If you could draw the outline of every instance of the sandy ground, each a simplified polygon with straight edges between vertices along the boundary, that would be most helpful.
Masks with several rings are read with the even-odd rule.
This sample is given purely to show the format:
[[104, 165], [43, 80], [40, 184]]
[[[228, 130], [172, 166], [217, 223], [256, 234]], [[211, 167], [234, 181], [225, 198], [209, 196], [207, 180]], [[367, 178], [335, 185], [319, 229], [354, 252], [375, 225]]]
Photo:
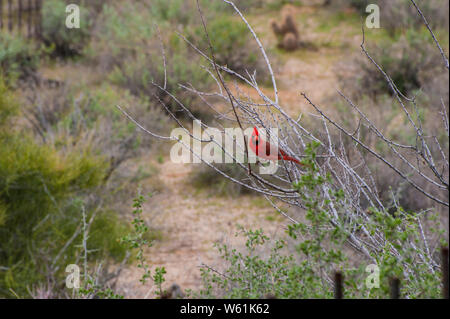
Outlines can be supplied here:
[[[155, 242], [153, 246], [147, 249], [146, 255], [153, 268], [163, 266], [167, 269], [166, 282], [166, 288], [175, 282], [184, 289], [192, 289], [199, 288], [201, 282], [199, 267], [202, 263], [213, 266], [218, 262], [218, 253], [213, 247], [214, 243], [225, 243], [238, 247], [243, 245], [242, 237], [235, 237], [238, 224], [248, 228], [263, 228], [266, 233], [273, 236], [282, 231], [284, 223], [275, 214], [273, 208], [262, 199], [250, 196], [242, 196], [238, 198], [224, 197], [211, 197], [203, 193], [198, 194], [195, 189], [189, 186], [189, 173], [192, 166], [188, 164], [176, 164], [168, 161], [162, 164], [160, 178], [165, 183], [164, 191], [144, 206], [144, 213], [149, 225], [156, 225], [163, 235], [162, 240]], [[143, 285], [138, 281], [142, 273], [136, 266], [125, 269], [118, 284], [119, 289], [128, 297], [133, 298], [154, 297], [154, 288], [152, 284]]]

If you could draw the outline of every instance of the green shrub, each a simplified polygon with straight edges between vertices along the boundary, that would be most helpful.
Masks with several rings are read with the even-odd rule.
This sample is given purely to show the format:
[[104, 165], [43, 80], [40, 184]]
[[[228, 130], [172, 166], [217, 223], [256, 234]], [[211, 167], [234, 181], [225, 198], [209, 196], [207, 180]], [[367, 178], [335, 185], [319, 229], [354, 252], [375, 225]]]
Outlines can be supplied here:
[[182, 0], [153, 0], [150, 9], [152, 16], [160, 22], [165, 23], [170, 22], [179, 25], [187, 25], [195, 21], [197, 8], [195, 2]]
[[[257, 78], [264, 83], [264, 77], [267, 73], [262, 62], [262, 57], [249, 31], [244, 23], [234, 17], [226, 15], [222, 15], [208, 21], [207, 26], [207, 30], [214, 49], [217, 64], [224, 65], [242, 75], [247, 76], [246, 70], [252, 75], [256, 70]], [[210, 56], [210, 51], [203, 27], [197, 27], [192, 35], [193, 41], [204, 52]]]
[[[309, 262], [306, 258], [299, 262], [296, 255], [288, 252], [286, 240], [274, 240], [265, 235], [262, 229], [254, 230], [241, 229], [239, 234], [246, 238], [245, 249], [241, 250], [224, 245], [216, 245], [225, 265], [224, 269], [220, 269], [218, 274], [206, 267], [201, 267], [201, 274], [203, 282], [203, 288], [198, 291], [188, 291], [190, 296], [204, 298], [260, 299], [273, 297], [287, 299], [321, 299], [333, 297], [333, 290], [328, 285], [324, 286], [321, 277], [313, 266], [314, 262]], [[296, 248], [300, 251], [300, 245]]]
[[35, 48], [32, 44], [22, 37], [17, 35], [12, 35], [0, 32], [0, 75], [2, 72], [6, 79], [10, 84], [15, 82], [19, 78], [27, 76], [37, 68], [39, 60], [39, 50]]
[[124, 259], [126, 254], [126, 250], [120, 242], [119, 239], [127, 234], [130, 230], [129, 224], [124, 222], [123, 218], [119, 216], [117, 212], [113, 210], [104, 210], [97, 215], [93, 221], [89, 234], [89, 246], [95, 248], [101, 248], [98, 253], [89, 255], [90, 260], [97, 261], [102, 258], [112, 258], [117, 261], [120, 261]]
[[[0, 211], [0, 265], [5, 268], [0, 271], [0, 296], [10, 296], [12, 291], [20, 296], [28, 295], [28, 288], [47, 279], [58, 281], [63, 278], [66, 265], [77, 262], [79, 251], [80, 235], [76, 236], [72, 242], [69, 241], [79, 227], [82, 209], [86, 208], [89, 219], [95, 209], [86, 198], [102, 184], [109, 165], [104, 158], [93, 154], [88, 147], [63, 151], [57, 151], [54, 146], [36, 144], [32, 137], [23, 132], [0, 128]], [[96, 251], [91, 254], [90, 258], [103, 257], [122, 258], [125, 254], [125, 249], [117, 245], [117, 238], [123, 234], [127, 226], [120, 221], [115, 213], [103, 211], [100, 207], [99, 219], [90, 226], [93, 236], [93, 245], [98, 245]], [[9, 128], [14, 120], [5, 114], [13, 114], [16, 110], [11, 107], [13, 99], [4, 89], [0, 89], [0, 114], [2, 114], [2, 124]]]
[[90, 34], [91, 22], [92, 24], [88, 11], [82, 6], [80, 6], [80, 28], [67, 28], [65, 24], [66, 20], [66, 7], [70, 2], [63, 0], [50, 0], [48, 1], [44, 1], [42, 9], [42, 16], [44, 17], [42, 21], [42, 36], [45, 43], [54, 48], [54, 52], [58, 55], [65, 56], [70, 56], [80, 54]]
[[[10, 268], [0, 279], [2, 290], [0, 294], [5, 295], [5, 289], [10, 287], [23, 293], [26, 286], [38, 278], [44, 264], [42, 260], [53, 257], [74, 232], [80, 220], [74, 214], [70, 198], [81, 189], [87, 190], [97, 185], [101, 182], [104, 173], [105, 163], [93, 156], [72, 154], [65, 158], [61, 156], [50, 147], [37, 145], [31, 138], [14, 136], [2, 136], [1, 140], [2, 146], [0, 153], [0, 201], [3, 207], [7, 207], [5, 223], [0, 230], [0, 237], [2, 245], [0, 251], [0, 263]], [[41, 251], [28, 251], [30, 244], [47, 252], [43, 256]], [[41, 260], [39, 264], [35, 262]]]
[[0, 73], [0, 130], [6, 126], [7, 121], [11, 119], [11, 117], [19, 113], [19, 109], [18, 104], [13, 95], [11, 91], [9, 91], [3, 78]]
[[[412, 28], [419, 29], [425, 27], [422, 19], [413, 5], [410, 0], [337, 0], [329, 1], [325, 1], [325, 3], [332, 6], [336, 11], [349, 6], [355, 9], [360, 15], [366, 17], [369, 13], [365, 11], [369, 4], [377, 4], [380, 10], [380, 23], [381, 28], [386, 29], [390, 35], [394, 37], [404, 32], [405, 29]], [[447, 1], [433, 0], [422, 1], [418, 0], [416, 3], [426, 18], [432, 28], [448, 33], [449, 23], [449, 4]]]
[[[122, 2], [120, 8], [113, 4], [105, 4], [102, 11], [97, 18], [96, 24], [93, 30], [91, 39], [89, 45], [84, 49], [84, 53], [96, 63], [99, 64], [108, 71], [116, 65], [120, 64], [123, 59], [137, 51], [146, 52], [149, 48], [149, 42], [154, 40], [153, 36], [155, 32], [154, 24], [150, 23], [153, 19], [148, 9], [140, 2], [133, 2]], [[157, 42], [154, 47], [157, 48]]]
[[[328, 248], [329, 236], [319, 230], [314, 238], [310, 230], [312, 217], [308, 222], [294, 225], [297, 230], [302, 229], [301, 233], [306, 239], [302, 240], [289, 238], [293, 233], [286, 238], [276, 240], [265, 235], [262, 229], [254, 230], [241, 229], [239, 234], [246, 238], [245, 248], [241, 249], [226, 245], [215, 245], [224, 264], [214, 270], [206, 266], [202, 266], [200, 270], [203, 284], [201, 289], [187, 291], [189, 297], [197, 298], [254, 299], [270, 298], [289, 299], [333, 299], [333, 282], [327, 279], [332, 277], [336, 270], [340, 270], [344, 276], [344, 298], [389, 298], [390, 290], [390, 279], [394, 277], [401, 278], [401, 295], [410, 298], [440, 298], [440, 279], [439, 273], [430, 273], [428, 269], [421, 264], [412, 265], [416, 272], [411, 276], [404, 278], [402, 264], [387, 249], [381, 252], [377, 258], [380, 274], [380, 287], [371, 289], [365, 286], [368, 274], [364, 269], [373, 262], [363, 259], [360, 264], [354, 265], [350, 263], [350, 253], [342, 246], [344, 242], [340, 241], [341, 247]], [[390, 217], [386, 220], [381, 214], [378, 221], [386, 225], [386, 232], [391, 232], [401, 221], [397, 218]], [[405, 252], [406, 259], [412, 263], [414, 253], [410, 252]], [[414, 227], [417, 236], [417, 224], [407, 222], [407, 227]], [[295, 246], [296, 253], [289, 252], [289, 246]], [[327, 233], [339, 233], [332, 229]], [[413, 232], [408, 231], [408, 236]]]
[[[394, 42], [386, 40], [377, 46], [369, 45], [368, 51], [375, 60], [391, 78], [400, 92], [407, 95], [424, 86], [439, 74], [443, 73], [439, 53], [433, 46], [425, 32], [418, 32], [411, 29]], [[358, 62], [357, 79], [360, 94], [367, 94], [372, 97], [386, 93], [393, 94], [383, 74], [366, 57], [362, 57]]]

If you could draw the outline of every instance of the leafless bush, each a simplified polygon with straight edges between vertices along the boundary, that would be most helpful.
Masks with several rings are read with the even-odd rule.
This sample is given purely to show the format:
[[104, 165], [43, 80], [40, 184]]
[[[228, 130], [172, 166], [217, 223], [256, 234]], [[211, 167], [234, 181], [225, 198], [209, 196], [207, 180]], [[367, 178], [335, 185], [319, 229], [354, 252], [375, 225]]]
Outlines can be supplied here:
[[[373, 169], [367, 162], [367, 158], [372, 158], [387, 172], [415, 191], [417, 198], [429, 201], [428, 209], [420, 212], [417, 223], [421, 225], [420, 216], [426, 215], [429, 210], [443, 210], [448, 208], [449, 171], [448, 152], [448, 106], [443, 103], [437, 112], [440, 119], [438, 134], [447, 137], [444, 146], [435, 135], [431, 135], [423, 128], [423, 120], [418, 112], [419, 100], [414, 97], [406, 97], [397, 87], [390, 76], [390, 70], [384, 70], [367, 49], [363, 34], [361, 48], [363, 53], [385, 80], [392, 93], [391, 107], [397, 109], [403, 121], [415, 135], [411, 141], [393, 139], [386, 135], [362, 109], [360, 105], [339, 91], [341, 97], [358, 119], [356, 127], [346, 128], [308, 97], [307, 93], [301, 93], [301, 97], [317, 112], [312, 118], [314, 129], [305, 126], [301, 118], [292, 118], [279, 103], [278, 89], [270, 62], [258, 37], [243, 15], [231, 1], [222, 0], [232, 7], [245, 23], [264, 59], [271, 78], [273, 91], [270, 95], [259, 86], [252, 74], [241, 75], [226, 67], [216, 63], [214, 47], [210, 46], [205, 53], [194, 47], [209, 66], [211, 74], [217, 84], [217, 90], [211, 94], [187, 88], [202, 97], [212, 95], [219, 97], [228, 108], [217, 110], [230, 123], [241, 128], [255, 126], [266, 128], [275, 127], [279, 129], [279, 144], [288, 154], [303, 159], [309, 143], [314, 142], [320, 145], [314, 161], [319, 170], [317, 174], [324, 177], [330, 174], [334, 182], [326, 181], [321, 185], [319, 193], [300, 193], [292, 186], [294, 182], [301, 180], [305, 168], [281, 161], [277, 173], [269, 177], [277, 179], [279, 183], [275, 184], [248, 165], [237, 163], [248, 179], [243, 181], [237, 180], [215, 165], [208, 162], [203, 162], [229, 180], [259, 193], [272, 203], [275, 209], [293, 223], [298, 223], [296, 216], [288, 215], [273, 202], [274, 198], [300, 210], [305, 208], [304, 198], [313, 197], [320, 201], [331, 226], [344, 231], [349, 245], [366, 260], [376, 262], [376, 257], [389, 244], [389, 253], [402, 264], [405, 277], [410, 277], [414, 272], [412, 263], [407, 262], [399, 251], [406, 248], [390, 244], [382, 229], [369, 233], [368, 226], [374, 224], [368, 209], [372, 208], [388, 216], [391, 204], [380, 196]], [[413, 251], [416, 259], [433, 273], [438, 271], [438, 262], [429, 249], [429, 238], [422, 232], [417, 242], [408, 238], [406, 246]], [[125, 115], [148, 134], [166, 140], [177, 141], [196, 155], [193, 149], [181, 140], [168, 136], [162, 136], [147, 129], [119, 106]], [[252, 98], [231, 82], [225, 80], [223, 74], [227, 74], [244, 82], [254, 91]], [[339, 190], [343, 191], [343, 199], [339, 201], [331, 200], [330, 194]], [[213, 142], [237, 162], [236, 158], [225, 150], [220, 142], [212, 138], [201, 142]], [[441, 67], [448, 71], [448, 59], [442, 52]], [[188, 106], [180, 103], [180, 107], [194, 120]], [[393, 185], [393, 206], [398, 207], [395, 191], [398, 185]], [[248, 154], [249, 150], [246, 139], [239, 149]], [[206, 36], [208, 36], [208, 24], [201, 16]], [[188, 131], [181, 122], [176, 122], [182, 127]], [[437, 40], [438, 53], [441, 48]], [[345, 143], [344, 138], [352, 141]], [[207, 105], [212, 109], [216, 105]], [[205, 123], [202, 128], [209, 128]]]
[[[25, 96], [27, 100], [27, 106], [24, 115], [32, 126], [34, 130], [43, 140], [45, 142], [52, 131], [54, 126], [67, 111], [70, 107], [70, 101], [67, 99], [68, 89], [64, 84], [57, 82], [44, 82], [38, 75], [35, 82], [28, 82], [26, 86], [22, 87]], [[47, 93], [45, 97], [42, 93], [43, 88]]]
[[37, 286], [29, 291], [30, 293], [31, 298], [36, 299], [53, 299], [57, 298], [54, 287], [50, 284], [44, 285], [42, 284]]

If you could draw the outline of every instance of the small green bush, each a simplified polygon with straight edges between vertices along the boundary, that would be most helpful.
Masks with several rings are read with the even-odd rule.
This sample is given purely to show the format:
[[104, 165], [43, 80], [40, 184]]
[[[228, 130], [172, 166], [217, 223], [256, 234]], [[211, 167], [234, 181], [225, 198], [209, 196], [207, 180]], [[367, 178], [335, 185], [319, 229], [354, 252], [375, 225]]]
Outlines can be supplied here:
[[22, 37], [17, 35], [12, 35], [0, 32], [0, 71], [7, 80], [9, 84], [13, 84], [18, 79], [26, 76], [35, 71], [38, 65], [39, 59], [39, 50], [35, 48], [32, 44]]
[[140, 2], [130, 2], [122, 2], [119, 8], [113, 3], [105, 4], [102, 11], [97, 17], [95, 26], [92, 31], [92, 36], [88, 46], [84, 50], [85, 55], [108, 71], [113, 67], [121, 63], [123, 59], [139, 51], [146, 52], [149, 48], [149, 42], [154, 40], [155, 27], [151, 22], [153, 20], [148, 8], [147, 8]]
[[[262, 58], [246, 25], [240, 20], [228, 15], [222, 15], [208, 21], [207, 28], [208, 34], [214, 49], [217, 64], [226, 66], [232, 70], [242, 75], [247, 76], [246, 70], [252, 75], [256, 70], [257, 78], [264, 83], [264, 77], [267, 73], [262, 62]], [[210, 55], [209, 45], [203, 27], [197, 27], [192, 36], [193, 42], [208, 55]]]
[[0, 130], [6, 126], [7, 121], [11, 119], [11, 117], [19, 113], [19, 109], [18, 104], [13, 95], [11, 91], [9, 91], [3, 78], [0, 73]]
[[154, 18], [161, 22], [166, 23], [168, 22], [183, 25], [187, 25], [193, 22], [196, 18], [196, 12], [197, 8], [195, 2], [188, 1], [182, 0], [153, 0], [150, 9], [151, 13]]
[[[10, 269], [0, 275], [1, 296], [8, 293], [3, 289], [10, 287], [17, 292], [24, 293], [26, 286], [41, 277], [41, 267], [45, 267], [51, 261], [46, 259], [54, 258], [57, 252], [71, 236], [79, 223], [74, 207], [70, 198], [81, 190], [88, 190], [101, 183], [106, 166], [103, 161], [88, 155], [71, 154], [67, 157], [62, 157], [50, 147], [37, 145], [30, 137], [8, 136], [2, 136], [0, 140], [2, 144], [0, 152], [0, 198], [1, 206], [6, 209], [6, 217], [3, 225], [0, 229], [0, 240], [2, 244], [0, 251], [0, 263]], [[45, 248], [45, 252], [33, 251], [29, 252], [31, 245], [40, 249]]]
[[88, 242], [90, 247], [101, 248], [97, 254], [90, 254], [89, 259], [98, 261], [101, 258], [112, 258], [117, 261], [122, 261], [126, 254], [126, 250], [120, 242], [119, 239], [127, 234], [131, 229], [128, 223], [124, 223], [123, 218], [119, 216], [117, 212], [113, 210], [105, 210], [98, 214], [95, 218], [90, 229]]
[[[399, 0], [395, 1], [387, 0], [379, 0], [374, 2], [380, 6], [381, 27], [388, 29], [391, 35], [395, 36], [398, 33], [402, 33], [404, 29], [411, 28], [420, 29], [425, 27], [422, 19], [415, 8], [409, 0]], [[430, 25], [433, 29], [446, 30], [448, 34], [449, 22], [449, 1], [431, 0], [426, 1], [416, 1], [417, 4]]]
[[[386, 40], [377, 46], [373, 46], [369, 45], [368, 50], [371, 55], [389, 76], [395, 84], [395, 85], [400, 92], [407, 95], [424, 86], [434, 78], [438, 74], [442, 73], [441, 62], [439, 52], [433, 48], [433, 44], [429, 42], [429, 37], [426, 33], [409, 29], [406, 33], [394, 42]], [[360, 94], [367, 94], [372, 97], [382, 94], [393, 94], [383, 74], [364, 56], [358, 62], [357, 80]]]
[[[28, 296], [30, 287], [49, 279], [58, 281], [64, 278], [65, 265], [76, 263], [79, 252], [80, 235], [75, 238], [73, 242], [68, 242], [80, 226], [81, 210], [85, 208], [89, 219], [92, 215], [94, 209], [86, 197], [103, 184], [105, 175], [109, 166], [104, 157], [93, 154], [88, 147], [61, 151], [50, 145], [41, 145], [35, 142], [32, 137], [22, 131], [9, 130], [15, 121], [11, 116], [17, 112], [18, 105], [0, 82], [0, 112], [1, 116], [0, 131], [0, 212], [0, 265], [5, 268], [0, 271], [0, 296], [4, 297], [11, 296], [12, 292], [20, 296]], [[98, 219], [90, 226], [93, 237], [92, 245], [99, 245], [89, 257], [122, 258], [125, 254], [126, 249], [118, 245], [117, 240], [127, 229], [127, 225], [119, 220], [116, 213], [100, 209]]]
[[82, 6], [80, 6], [80, 28], [68, 29], [65, 24], [66, 20], [66, 6], [71, 2], [67, 2], [64, 0], [50, 0], [48, 1], [44, 1], [42, 9], [42, 16], [44, 17], [42, 21], [42, 36], [45, 43], [54, 49], [54, 53], [61, 56], [70, 56], [80, 54], [90, 34], [90, 30], [92, 22], [88, 10]]
[[[405, 29], [412, 28], [417, 29], [424, 28], [424, 22], [413, 5], [410, 0], [337, 0], [329, 1], [325, 1], [325, 3], [332, 6], [336, 11], [349, 6], [355, 9], [360, 15], [366, 17], [369, 13], [365, 11], [369, 4], [375, 4], [379, 6], [381, 21], [380, 19], [381, 28], [386, 29], [391, 36], [394, 37], [404, 32]], [[435, 0], [428, 0], [426, 1], [416, 1], [417, 4], [432, 28], [448, 32], [449, 24], [449, 4], [447, 1]]]

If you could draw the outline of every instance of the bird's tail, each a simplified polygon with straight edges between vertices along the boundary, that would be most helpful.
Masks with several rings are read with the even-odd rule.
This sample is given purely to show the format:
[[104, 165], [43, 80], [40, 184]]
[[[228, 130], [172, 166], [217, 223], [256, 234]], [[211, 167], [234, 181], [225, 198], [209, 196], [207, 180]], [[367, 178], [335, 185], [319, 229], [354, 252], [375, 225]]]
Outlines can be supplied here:
[[301, 166], [305, 166], [306, 165], [302, 163], [296, 159], [292, 157], [286, 155], [282, 157], [284, 158], [283, 159], [287, 161], [291, 161], [296, 163], [297, 164]]

